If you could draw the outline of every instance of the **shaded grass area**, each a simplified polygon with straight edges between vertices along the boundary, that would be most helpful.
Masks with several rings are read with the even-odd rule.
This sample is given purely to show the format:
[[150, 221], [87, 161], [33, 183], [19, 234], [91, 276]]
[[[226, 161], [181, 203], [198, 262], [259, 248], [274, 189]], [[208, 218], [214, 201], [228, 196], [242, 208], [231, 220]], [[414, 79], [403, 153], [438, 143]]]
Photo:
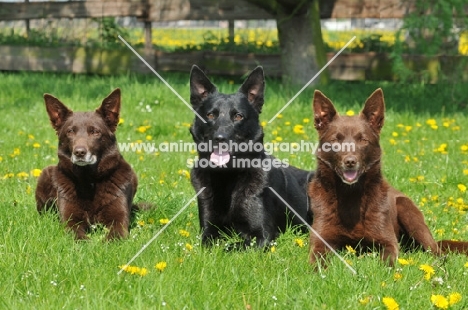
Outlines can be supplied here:
[[[129, 239], [109, 243], [103, 242], [105, 234], [98, 226], [88, 242], [77, 242], [65, 231], [54, 214], [38, 215], [35, 209], [34, 194], [37, 170], [56, 163], [57, 140], [46, 114], [42, 97], [45, 92], [53, 94], [74, 110], [95, 109], [112, 89], [120, 86], [123, 96], [121, 116], [123, 120], [117, 131], [118, 142], [145, 142], [159, 144], [165, 142], [192, 141], [188, 129], [195, 116], [165, 85], [152, 76], [97, 77], [34, 73], [20, 74], [0, 73], [0, 109], [3, 119], [0, 129], [0, 226], [2, 230], [0, 245], [0, 308], [71, 309], [107, 309], [112, 308], [171, 309], [318, 309], [384, 309], [383, 297], [392, 298], [402, 308], [432, 308], [431, 296], [460, 293], [463, 300], [450, 306], [454, 310], [468, 307], [467, 296], [468, 258], [452, 254], [442, 260], [421, 252], [400, 254], [403, 259], [394, 269], [383, 266], [375, 253], [359, 256], [349, 250], [341, 253], [358, 273], [355, 277], [337, 258], [331, 257], [329, 269], [314, 273], [308, 263], [308, 236], [289, 231], [278, 239], [272, 250], [266, 252], [254, 250], [226, 253], [222, 242], [212, 249], [200, 248], [197, 206], [193, 202], [131, 265], [147, 271], [144, 276], [125, 272], [117, 276], [118, 270], [196, 194], [189, 183], [187, 162], [197, 155], [189, 152], [167, 153], [124, 152], [124, 157], [135, 167], [140, 183], [136, 200], [154, 202], [158, 208], [136, 214]], [[320, 88], [336, 105], [339, 113], [358, 113], [365, 99], [378, 87], [383, 87], [387, 106], [386, 121], [382, 135], [384, 173], [389, 181], [412, 198], [425, 214], [429, 227], [437, 239], [468, 239], [466, 187], [468, 183], [468, 148], [466, 107], [468, 96], [464, 85], [433, 85], [335, 82]], [[267, 123], [298, 90], [286, 88], [277, 81], [268, 79], [266, 101], [261, 118], [264, 125], [265, 142], [316, 142], [311, 106], [313, 89], [306, 90], [273, 123]], [[277, 150], [274, 155], [304, 169], [314, 169], [315, 159], [307, 151], [291, 154]], [[188, 74], [165, 74], [169, 83], [189, 101]], [[222, 92], [234, 92], [240, 85], [241, 79], [212, 77]], [[421, 265], [430, 265], [435, 271], [426, 279], [427, 272], [420, 270]]]

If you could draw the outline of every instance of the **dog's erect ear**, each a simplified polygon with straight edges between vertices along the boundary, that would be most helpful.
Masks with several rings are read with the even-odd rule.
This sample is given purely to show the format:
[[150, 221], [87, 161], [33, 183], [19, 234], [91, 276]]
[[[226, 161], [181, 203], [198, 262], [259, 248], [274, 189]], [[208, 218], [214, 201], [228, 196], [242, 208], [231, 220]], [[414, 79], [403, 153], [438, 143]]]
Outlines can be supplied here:
[[103, 100], [101, 105], [96, 111], [104, 120], [106, 124], [112, 132], [116, 132], [115, 131], [119, 122], [119, 117], [121, 105], [121, 93], [120, 88], [117, 88], [113, 91]]
[[314, 93], [313, 104], [314, 122], [314, 126], [316, 130], [320, 132], [326, 129], [328, 125], [337, 115], [336, 109], [330, 99], [326, 97], [323, 93], [316, 89]]
[[61, 128], [65, 122], [73, 113], [73, 112], [64, 105], [60, 100], [53, 96], [49, 94], [44, 94], [44, 97], [46, 108], [52, 127], [58, 132]]
[[385, 108], [384, 97], [382, 89], [378, 87], [378, 89], [374, 91], [366, 101], [363, 109], [360, 114], [361, 118], [365, 119], [376, 132], [379, 134], [384, 124], [384, 118]]
[[202, 101], [208, 97], [208, 95], [213, 93], [217, 91], [216, 86], [212, 83], [201, 69], [197, 66], [193, 65], [191, 70], [190, 77], [190, 101], [194, 109], [196, 109], [201, 105]]
[[243, 93], [247, 98], [251, 105], [256, 109], [258, 113], [261, 113], [262, 108], [264, 101], [264, 97], [265, 81], [263, 67], [259, 66], [252, 71], [246, 80], [242, 85], [239, 90], [239, 92]]

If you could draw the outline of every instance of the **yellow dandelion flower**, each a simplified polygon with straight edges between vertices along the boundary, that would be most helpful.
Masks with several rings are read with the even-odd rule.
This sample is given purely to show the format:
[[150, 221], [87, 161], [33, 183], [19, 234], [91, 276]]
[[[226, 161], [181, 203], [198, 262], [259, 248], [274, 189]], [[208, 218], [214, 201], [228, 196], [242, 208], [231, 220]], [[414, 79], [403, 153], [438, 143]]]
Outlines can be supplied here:
[[124, 123], [124, 119], [123, 118], [119, 118], [118, 126], [119, 125], [120, 125]]
[[396, 132], [392, 132], [392, 136], [394, 137], [398, 137], [399, 134]]
[[3, 178], [4, 179], [13, 178], [15, 176], [14, 173], [8, 173], [4, 175]]
[[434, 268], [432, 266], [425, 264], [421, 264], [419, 268], [420, 270], [424, 271], [425, 274], [424, 277], [426, 280], [430, 280], [431, 278], [435, 273]]
[[167, 266], [167, 263], [163, 261], [162, 262], [158, 262], [155, 266], [155, 270], [156, 268], [159, 272], [163, 272]]
[[284, 124], [287, 126], [290, 126], [291, 124], [291, 122], [290, 121], [286, 121]]
[[293, 129], [293, 132], [296, 134], [305, 134], [305, 133], [303, 125], [295, 125]]
[[151, 126], [147, 125], [141, 125], [143, 126], [139, 126], [137, 129], [137, 131], [141, 133], [145, 133]]
[[276, 248], [277, 247], [273, 246], [270, 248], [270, 252], [272, 253], [276, 252]]
[[370, 297], [368, 296], [366, 297], [365, 297], [359, 300], [359, 303], [362, 305], [367, 305], [370, 301]]
[[404, 259], [402, 258], [398, 258], [398, 263], [404, 266], [406, 265], [410, 265], [411, 264], [411, 260]]
[[185, 245], [185, 249], [188, 251], [192, 251], [193, 250], [193, 246], [191, 244], [187, 243]]
[[465, 192], [467, 188], [466, 186], [462, 184], [458, 184], [457, 186], [459, 190], [463, 193]]
[[280, 142], [284, 139], [281, 137], [277, 136], [275, 139], [276, 141]]
[[282, 114], [278, 114], [277, 117], [278, 119], [282, 119], [283, 117], [283, 115]]
[[433, 151], [438, 152], [445, 154], [447, 153], [447, 145], [446, 143], [442, 143], [438, 148]]
[[146, 268], [142, 268], [135, 266], [125, 265], [121, 265], [123, 266], [119, 266], [119, 268], [128, 273], [132, 274], [132, 275], [136, 274], [142, 276], [144, 276], [148, 274], [148, 270]]
[[267, 123], [266, 121], [262, 121], [261, 124], [262, 127], [264, 127], [268, 124]]
[[392, 145], [396, 145], [397, 144], [396, 140], [392, 138], [392, 139], [389, 140], [390, 144]]
[[152, 136], [150, 135], [148, 135], [144, 138], [147, 138], [145, 139], [149, 141], [152, 140]]
[[426, 122], [427, 125], [432, 126], [437, 124], [436, 120], [434, 119], [428, 119]]
[[16, 177], [22, 179], [28, 178], [29, 176], [29, 174], [25, 172], [20, 172], [16, 174]]
[[191, 234], [187, 231], [182, 229], [180, 231], [179, 229], [179, 234], [184, 237], [189, 237], [190, 235]]
[[179, 171], [178, 169], [178, 174], [188, 179], [190, 179], [190, 172], [184, 169], [180, 169]]
[[33, 148], [40, 148], [41, 147], [40, 143], [35, 142], [34, 144], [33, 142]]
[[356, 254], [356, 250], [351, 246], [350, 245], [346, 245], [346, 249], [348, 253], [355, 254]]
[[463, 145], [460, 147], [461, 151], [465, 152], [468, 151], [468, 145]]
[[396, 272], [394, 275], [394, 280], [397, 281], [402, 279], [403, 277], [404, 276], [400, 273]]
[[355, 112], [352, 110], [348, 110], [346, 113], [347, 116], [351, 116], [355, 115]]
[[310, 119], [308, 118], [304, 118], [303, 121], [304, 124], [306, 124], [310, 122]]
[[296, 238], [294, 241], [297, 246], [302, 247], [304, 246], [304, 240], [299, 238]]
[[137, 221], [137, 224], [142, 227], [143, 226], [145, 225], [145, 221], [144, 220], [141, 220]]
[[399, 306], [397, 302], [391, 297], [385, 297], [381, 299], [384, 305], [385, 305], [388, 310], [398, 310], [399, 308]]
[[169, 219], [165, 218], [164, 219], [160, 219], [159, 221], [161, 225], [165, 225], [169, 223]]
[[463, 173], [464, 175], [468, 175], [468, 169], [463, 169]]
[[439, 129], [438, 128], [438, 126], [436, 125], [431, 125], [431, 128], [435, 130]]
[[18, 156], [22, 153], [21, 152], [19, 148], [14, 148], [13, 153], [9, 156], [13, 158]]
[[461, 301], [462, 297], [462, 295], [460, 293], [457, 292], [449, 294], [448, 298], [449, 302], [449, 305], [453, 305]]
[[33, 140], [35, 139], [34, 135], [30, 134], [28, 134], [28, 139]]
[[468, 263], [467, 261], [464, 265], [465, 268], [468, 268]]
[[34, 169], [31, 171], [31, 175], [34, 177], [39, 177], [41, 173], [41, 169]]
[[449, 303], [447, 299], [442, 295], [431, 295], [431, 297], [430, 299], [433, 305], [438, 308], [441, 309], [448, 309], [449, 305]]
[[413, 127], [411, 126], [405, 126], [405, 130], [408, 132], [410, 132], [411, 131]]

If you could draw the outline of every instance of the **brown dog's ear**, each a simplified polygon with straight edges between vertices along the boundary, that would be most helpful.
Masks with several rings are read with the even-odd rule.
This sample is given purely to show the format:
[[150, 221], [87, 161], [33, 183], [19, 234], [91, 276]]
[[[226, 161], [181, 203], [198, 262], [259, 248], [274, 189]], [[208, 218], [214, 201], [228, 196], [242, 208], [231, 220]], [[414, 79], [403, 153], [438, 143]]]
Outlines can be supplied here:
[[73, 113], [73, 112], [64, 105], [60, 100], [53, 96], [49, 94], [44, 94], [44, 97], [46, 108], [52, 127], [58, 132], [61, 128], [65, 122]]
[[337, 115], [336, 109], [330, 99], [327, 98], [323, 93], [318, 90], [315, 90], [314, 95], [313, 101], [314, 123], [314, 127], [320, 132], [327, 128], [328, 125]]
[[193, 64], [190, 75], [190, 101], [194, 110], [198, 109], [203, 101], [208, 97], [208, 95], [217, 91], [216, 87], [199, 67]]
[[265, 85], [264, 72], [262, 67], [258, 66], [251, 72], [246, 80], [239, 89], [239, 92], [245, 95], [250, 103], [255, 109], [259, 113], [261, 113], [262, 107], [264, 103], [264, 93]]
[[377, 133], [381, 133], [380, 132], [384, 124], [384, 118], [385, 108], [384, 97], [382, 89], [378, 87], [378, 89], [374, 91], [366, 101], [363, 109], [360, 114], [361, 118], [364, 118]]
[[116, 132], [115, 131], [119, 122], [119, 116], [121, 104], [121, 93], [120, 88], [117, 88], [113, 91], [103, 100], [101, 105], [96, 111], [104, 120], [106, 124], [112, 132]]

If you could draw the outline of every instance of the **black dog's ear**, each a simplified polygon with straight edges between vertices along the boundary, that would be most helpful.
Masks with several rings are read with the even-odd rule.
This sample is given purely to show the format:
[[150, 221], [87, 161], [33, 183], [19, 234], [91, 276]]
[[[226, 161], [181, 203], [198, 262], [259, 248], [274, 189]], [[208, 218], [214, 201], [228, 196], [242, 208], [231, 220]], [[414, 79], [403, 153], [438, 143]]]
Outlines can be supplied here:
[[216, 86], [213, 84], [211, 82], [201, 69], [197, 66], [193, 65], [191, 70], [190, 77], [190, 101], [194, 109], [196, 109], [200, 106], [202, 102], [208, 95], [213, 93], [217, 91]]
[[326, 97], [323, 93], [318, 90], [315, 90], [314, 95], [313, 102], [314, 122], [314, 126], [319, 133], [327, 128], [329, 123], [337, 116], [336, 110], [333, 104], [330, 99]]
[[245, 95], [252, 106], [256, 109], [258, 113], [261, 113], [262, 107], [264, 103], [264, 95], [265, 81], [263, 67], [259, 66], [252, 71], [246, 80], [242, 85], [238, 91]]
[[60, 100], [53, 96], [49, 94], [44, 94], [44, 98], [47, 112], [52, 126], [57, 132], [60, 130], [64, 123], [73, 113], [73, 112], [64, 105]]
[[366, 101], [363, 109], [360, 114], [361, 117], [364, 118], [377, 133], [381, 133], [380, 132], [384, 124], [384, 119], [385, 105], [383, 92], [381, 88], [376, 89]]
[[119, 118], [121, 103], [121, 92], [119, 88], [118, 88], [113, 91], [103, 100], [101, 105], [96, 111], [104, 120], [106, 124], [112, 132], [116, 132], [115, 131], [119, 122]]

